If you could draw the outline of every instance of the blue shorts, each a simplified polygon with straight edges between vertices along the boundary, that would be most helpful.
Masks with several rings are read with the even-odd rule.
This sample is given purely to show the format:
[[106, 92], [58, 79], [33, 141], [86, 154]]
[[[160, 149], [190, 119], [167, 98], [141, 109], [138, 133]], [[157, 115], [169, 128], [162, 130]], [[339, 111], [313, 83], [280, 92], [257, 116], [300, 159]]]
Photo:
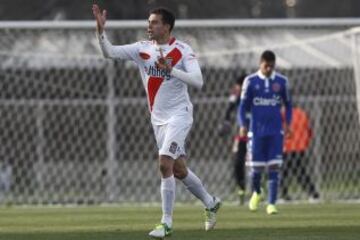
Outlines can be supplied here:
[[248, 147], [248, 154], [249, 152], [248, 158], [249, 162], [248, 165], [253, 167], [260, 166], [265, 166], [277, 164], [280, 165], [282, 164], [283, 144], [283, 137], [282, 133], [277, 135], [274, 135], [258, 137], [253, 136], [249, 138]]

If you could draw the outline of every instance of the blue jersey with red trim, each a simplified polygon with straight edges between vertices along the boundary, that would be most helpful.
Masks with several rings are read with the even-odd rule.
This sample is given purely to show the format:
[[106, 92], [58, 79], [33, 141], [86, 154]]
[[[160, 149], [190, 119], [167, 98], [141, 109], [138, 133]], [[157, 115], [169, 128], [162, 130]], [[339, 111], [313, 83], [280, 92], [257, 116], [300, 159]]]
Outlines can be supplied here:
[[243, 86], [240, 107], [239, 105], [238, 121], [240, 126], [249, 128], [247, 119], [245, 114], [250, 113], [250, 131], [253, 133], [254, 137], [259, 136], [266, 136], [279, 134], [283, 134], [281, 107], [285, 105], [285, 116], [287, 124], [290, 124], [292, 113], [292, 106], [287, 77], [275, 72], [274, 71], [270, 77], [265, 77], [260, 71], [248, 76], [245, 80]]

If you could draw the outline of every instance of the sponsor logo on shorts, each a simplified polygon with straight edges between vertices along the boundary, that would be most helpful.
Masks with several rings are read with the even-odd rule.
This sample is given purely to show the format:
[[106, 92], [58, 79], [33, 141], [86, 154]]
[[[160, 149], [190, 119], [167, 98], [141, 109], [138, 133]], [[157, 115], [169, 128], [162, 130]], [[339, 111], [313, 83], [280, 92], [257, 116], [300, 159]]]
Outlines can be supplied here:
[[172, 142], [170, 146], [169, 151], [170, 153], [175, 154], [178, 148], [178, 144], [176, 142]]

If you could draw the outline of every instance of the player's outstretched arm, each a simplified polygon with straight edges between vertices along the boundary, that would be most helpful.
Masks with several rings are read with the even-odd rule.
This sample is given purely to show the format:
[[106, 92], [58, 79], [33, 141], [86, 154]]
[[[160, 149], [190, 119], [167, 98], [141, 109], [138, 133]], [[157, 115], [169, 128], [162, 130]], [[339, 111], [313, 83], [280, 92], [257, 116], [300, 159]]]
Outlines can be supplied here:
[[97, 4], [93, 4], [92, 9], [94, 17], [95, 17], [96, 23], [97, 34], [102, 52], [105, 58], [132, 60], [136, 61], [137, 60], [138, 52], [138, 47], [136, 43], [132, 44], [117, 46], [112, 45], [108, 39], [105, 33], [105, 25], [107, 18], [107, 11], [105, 10], [101, 10]]
[[99, 39], [100, 46], [103, 54], [105, 58], [116, 58], [116, 53], [115, 55], [114, 47], [108, 40], [104, 31], [105, 30], [106, 16], [106, 10], [101, 11], [100, 7], [96, 4], [93, 4], [92, 9], [94, 17], [96, 21], [96, 32]]

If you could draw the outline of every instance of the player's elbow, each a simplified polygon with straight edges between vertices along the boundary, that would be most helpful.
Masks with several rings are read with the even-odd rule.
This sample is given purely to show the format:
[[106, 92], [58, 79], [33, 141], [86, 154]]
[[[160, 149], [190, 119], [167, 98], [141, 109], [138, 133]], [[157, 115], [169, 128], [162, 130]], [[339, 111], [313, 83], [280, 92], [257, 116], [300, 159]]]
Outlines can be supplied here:
[[200, 90], [200, 88], [201, 90], [203, 86], [203, 82], [200, 82], [196, 84], [195, 87]]
[[202, 89], [202, 88], [204, 84], [203, 78], [201, 74], [200, 72], [200, 74], [196, 74], [195, 77], [194, 86], [198, 89]]
[[111, 49], [112, 48], [106, 45], [100, 45], [101, 47], [101, 51], [104, 58], [114, 58], [114, 54], [115, 55], [113, 50]]
[[103, 51], [103, 54], [104, 58], [111, 59], [115, 58], [115, 54], [111, 51]]
[[101, 52], [104, 58], [110, 58], [110, 54], [108, 50], [107, 52], [107, 49], [105, 47], [101, 46]]
[[102, 54], [104, 58], [110, 58], [110, 54], [104, 51], [103, 52]]

